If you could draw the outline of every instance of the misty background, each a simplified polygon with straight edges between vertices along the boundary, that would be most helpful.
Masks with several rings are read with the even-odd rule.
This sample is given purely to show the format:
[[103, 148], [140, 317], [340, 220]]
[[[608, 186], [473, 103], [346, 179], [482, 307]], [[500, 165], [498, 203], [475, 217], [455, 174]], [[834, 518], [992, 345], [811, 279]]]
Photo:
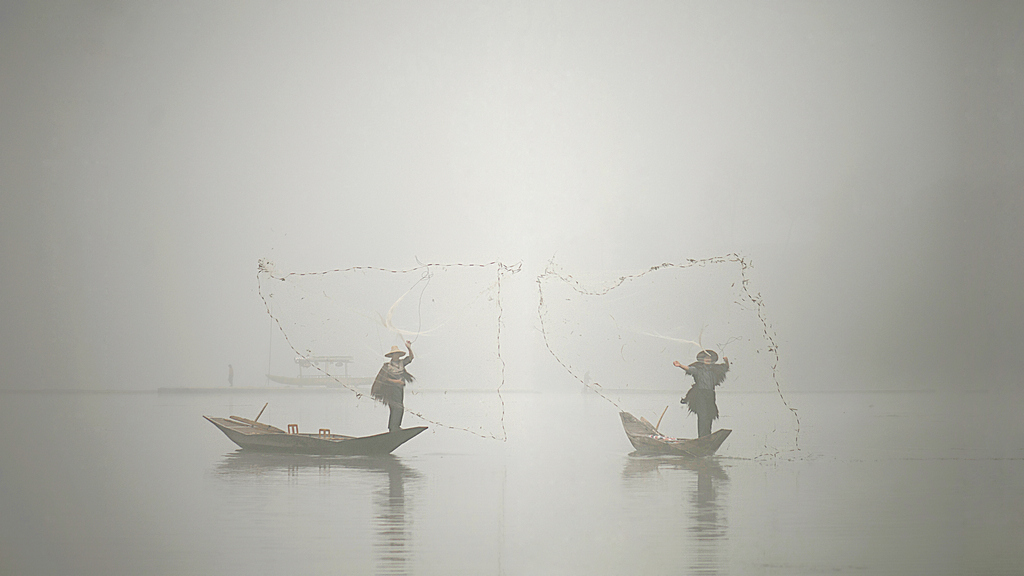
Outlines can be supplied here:
[[1024, 264], [1024, 5], [1017, 2], [544, 3], [5, 2], [0, 8], [0, 389], [116, 389], [223, 386], [231, 363], [236, 387], [263, 385], [271, 326], [256, 288], [257, 261], [266, 257], [286, 272], [364, 265], [404, 270], [422, 262], [522, 262], [522, 271], [504, 285], [509, 385], [528, 389], [536, 374], [564, 375], [539, 342], [535, 279], [554, 256], [564, 269], [598, 275], [735, 252], [753, 261], [750, 278], [778, 335], [783, 385], [797, 389], [1012, 387], [1024, 365]]

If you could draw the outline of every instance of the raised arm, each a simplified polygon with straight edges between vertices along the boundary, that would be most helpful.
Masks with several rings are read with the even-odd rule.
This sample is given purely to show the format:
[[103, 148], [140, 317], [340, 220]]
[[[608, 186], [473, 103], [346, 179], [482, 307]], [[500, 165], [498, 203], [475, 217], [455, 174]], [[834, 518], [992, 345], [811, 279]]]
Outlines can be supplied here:
[[411, 346], [411, 342], [407, 340], [405, 343], [406, 347], [408, 351], [408, 356], [405, 360], [405, 364], [406, 364], [410, 363], [413, 359], [414, 357], [413, 352]]

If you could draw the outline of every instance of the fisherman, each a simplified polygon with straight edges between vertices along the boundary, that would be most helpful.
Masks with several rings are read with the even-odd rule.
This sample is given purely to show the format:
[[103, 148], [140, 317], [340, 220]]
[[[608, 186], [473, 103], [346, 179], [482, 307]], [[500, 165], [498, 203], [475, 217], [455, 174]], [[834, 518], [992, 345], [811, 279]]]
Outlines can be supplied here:
[[407, 383], [411, 382], [415, 379], [405, 368], [414, 358], [410, 340], [405, 342], [409, 354], [404, 359], [405, 353], [397, 346], [392, 346], [391, 350], [384, 355], [390, 360], [383, 364], [371, 388], [371, 397], [387, 405], [390, 410], [388, 428], [390, 432], [399, 431], [404, 413], [404, 388]]
[[718, 418], [719, 414], [715, 399], [715, 387], [720, 385], [724, 382], [729, 366], [728, 357], [723, 357], [724, 364], [717, 364], [718, 354], [712, 350], [701, 350], [696, 357], [697, 361], [685, 366], [678, 361], [674, 361], [673, 365], [683, 369], [686, 373], [694, 378], [694, 383], [680, 402], [688, 405], [689, 412], [697, 414], [698, 421], [698, 438], [711, 434], [712, 421]]

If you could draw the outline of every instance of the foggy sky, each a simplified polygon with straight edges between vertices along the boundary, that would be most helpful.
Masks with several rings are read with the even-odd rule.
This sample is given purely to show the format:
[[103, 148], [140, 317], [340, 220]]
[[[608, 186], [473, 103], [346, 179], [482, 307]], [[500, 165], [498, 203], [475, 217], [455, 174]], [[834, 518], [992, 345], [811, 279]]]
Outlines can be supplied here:
[[[1014, 385], [1024, 362], [1024, 264], [1024, 5], [1017, 2], [452, 3], [6, 2], [0, 9], [0, 388], [148, 388], [222, 385], [230, 362], [238, 385], [262, 384], [269, 325], [256, 290], [256, 262], [269, 257], [283, 270], [315, 270], [357, 265], [405, 268], [421, 262], [523, 262], [510, 328], [529, 333], [536, 310], [533, 281], [553, 255], [566, 269], [619, 271], [737, 251], [753, 259], [753, 277], [778, 336], [788, 384], [801, 388], [860, 385], [988, 387]], [[520, 361], [550, 373], [552, 363], [524, 344]]]

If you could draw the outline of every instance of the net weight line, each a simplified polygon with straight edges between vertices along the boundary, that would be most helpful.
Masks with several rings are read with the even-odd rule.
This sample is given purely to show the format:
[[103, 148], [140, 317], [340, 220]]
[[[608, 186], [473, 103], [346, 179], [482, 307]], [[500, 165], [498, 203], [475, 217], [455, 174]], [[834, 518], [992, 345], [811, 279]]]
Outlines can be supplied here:
[[[578, 280], [571, 275], [560, 272], [553, 259], [549, 261], [544, 271], [536, 279], [539, 295], [538, 312], [544, 344], [550, 354], [572, 377], [620, 410], [622, 409], [617, 402], [602, 392], [599, 385], [595, 387], [583, 379], [556, 354], [550, 343], [545, 323], [546, 307], [544, 296], [544, 282], [550, 280], [560, 280], [578, 294], [589, 296], [604, 296], [628, 282], [666, 268], [682, 269], [734, 263], [739, 264], [741, 289], [747, 300], [753, 305], [771, 358], [770, 363], [771, 374], [777, 394], [785, 407], [794, 418], [794, 451], [800, 451], [799, 442], [801, 425], [798, 410], [789, 403], [782, 390], [778, 377], [778, 367], [780, 359], [774, 331], [766, 316], [764, 300], [760, 292], [752, 292], [747, 271], [753, 266], [748, 259], [736, 253], [730, 253], [725, 255], [698, 259], [687, 259], [682, 263], [664, 262], [637, 273], [619, 276], [609, 287], [598, 290], [589, 290]], [[780, 452], [776, 450], [772, 457], [778, 456]], [[743, 302], [734, 302], [743, 307]]]
[[[522, 262], [511, 265], [507, 265], [499, 261], [493, 261], [485, 263], [453, 263], [447, 264], [429, 263], [402, 270], [368, 266], [357, 266], [313, 272], [291, 272], [278, 275], [271, 260], [263, 258], [258, 261], [258, 267], [256, 276], [258, 292], [268, 315], [275, 324], [289, 347], [299, 357], [308, 362], [311, 353], [304, 353], [295, 346], [280, 320], [272, 311], [263, 290], [262, 274], [273, 280], [286, 281], [292, 277], [315, 276], [358, 271], [375, 271], [396, 274], [405, 274], [422, 271], [424, 275], [418, 280], [417, 284], [425, 279], [429, 281], [431, 267], [444, 269], [456, 267], [479, 268], [496, 267], [496, 303], [498, 311], [496, 322], [496, 341], [497, 355], [500, 365], [500, 380], [496, 390], [501, 406], [501, 436], [477, 432], [469, 428], [446, 424], [427, 417], [421, 413], [408, 409], [403, 403], [403, 411], [435, 426], [466, 432], [482, 438], [498, 440], [503, 442], [507, 440], [507, 434], [505, 422], [505, 404], [501, 391], [505, 383], [505, 362], [501, 355], [501, 331], [502, 325], [501, 280], [506, 275], [514, 275], [521, 270]], [[323, 368], [317, 363], [310, 362], [311, 366], [342, 387], [348, 389], [359, 399], [364, 399], [366, 395]]]

